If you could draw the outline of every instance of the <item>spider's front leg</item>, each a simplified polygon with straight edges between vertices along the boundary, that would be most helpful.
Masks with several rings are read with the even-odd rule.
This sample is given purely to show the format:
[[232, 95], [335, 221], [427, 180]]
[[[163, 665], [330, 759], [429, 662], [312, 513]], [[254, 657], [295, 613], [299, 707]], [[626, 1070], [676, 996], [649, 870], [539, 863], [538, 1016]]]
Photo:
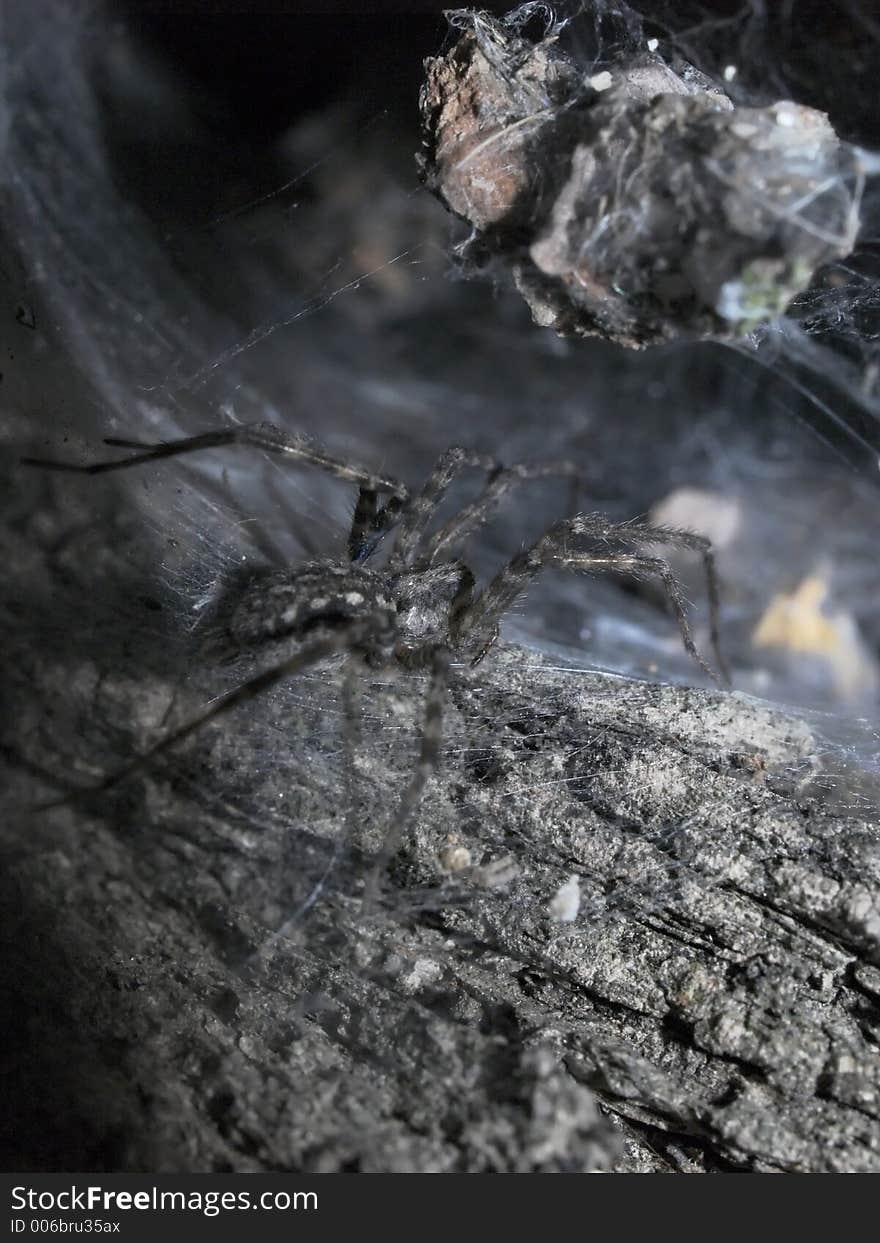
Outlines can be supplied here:
[[[494, 641], [502, 617], [531, 581], [545, 568], [562, 565], [639, 575], [650, 574], [660, 578], [677, 621], [684, 648], [716, 683], [720, 678], [700, 653], [694, 641], [680, 587], [668, 563], [654, 553], [644, 553], [643, 548], [664, 544], [699, 551], [703, 560], [709, 598], [711, 643], [722, 679], [730, 681], [720, 649], [718, 580], [710, 541], [692, 532], [638, 523], [614, 524], [599, 515], [579, 515], [557, 523], [530, 548], [514, 557], [496, 576], [481, 595], [462, 613], [457, 626], [457, 642], [475, 652], [475, 663], [485, 655]], [[569, 548], [572, 541], [589, 545], [581, 551]]]
[[394, 525], [406, 505], [407, 497], [403, 494], [394, 494], [380, 509], [378, 502], [379, 493], [373, 488], [361, 486], [359, 492], [347, 541], [347, 546], [350, 560], [354, 563], [365, 562], [375, 550], [384, 536]]
[[441, 556], [450, 554], [456, 545], [460, 545], [486, 521], [507, 493], [520, 484], [554, 478], [567, 479], [569, 483], [568, 513], [575, 510], [583, 480], [582, 472], [575, 462], [567, 460], [517, 464], [498, 468], [492, 472], [482, 492], [443, 525], [431, 536], [415, 563], [417, 568], [425, 568], [436, 563]]
[[389, 570], [399, 570], [413, 563], [418, 552], [423, 535], [453, 480], [466, 469], [484, 470], [491, 479], [501, 471], [501, 464], [495, 459], [454, 445], [441, 455], [421, 489], [402, 506], [402, 517], [398, 527], [396, 548], [389, 564]]
[[452, 447], [442, 454], [422, 488], [412, 496], [393, 495], [380, 510], [376, 491], [361, 486], [348, 542], [349, 553], [353, 561], [364, 561], [370, 556], [386, 533], [395, 525], [397, 533], [396, 545], [389, 563], [389, 570], [401, 569], [412, 561], [425, 529], [455, 477], [467, 468], [481, 469], [492, 475], [500, 470], [500, 465], [495, 459], [458, 447]]
[[209, 449], [228, 447], [247, 447], [265, 451], [321, 470], [337, 478], [357, 484], [365, 492], [390, 494], [400, 506], [409, 498], [409, 490], [403, 483], [330, 455], [319, 445], [304, 436], [289, 434], [273, 424], [239, 425], [180, 439], [152, 444], [119, 438], [106, 438], [105, 443], [113, 447], [136, 450], [121, 458], [84, 464], [29, 457], [21, 458], [22, 464], [51, 470], [93, 475], [131, 468], [154, 461]]

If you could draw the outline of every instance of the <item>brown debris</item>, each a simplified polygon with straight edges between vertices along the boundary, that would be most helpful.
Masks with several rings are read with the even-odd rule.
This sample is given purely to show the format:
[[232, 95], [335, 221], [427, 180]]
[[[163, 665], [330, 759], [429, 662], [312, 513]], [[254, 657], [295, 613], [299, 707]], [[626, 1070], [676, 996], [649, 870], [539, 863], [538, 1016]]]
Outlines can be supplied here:
[[428, 61], [421, 103], [426, 153], [421, 164], [428, 183], [448, 208], [474, 227], [469, 248], [505, 261], [536, 322], [563, 335], [601, 336], [633, 347], [687, 337], [741, 337], [779, 315], [821, 264], [851, 251], [858, 225], [859, 152], [839, 142], [824, 113], [784, 101], [767, 108], [735, 108], [727, 96], [690, 65], [670, 66], [653, 52], [586, 77], [559, 49], [552, 34], [536, 45], [518, 34], [513, 23], [461, 10], [452, 16], [464, 32], [448, 53]]

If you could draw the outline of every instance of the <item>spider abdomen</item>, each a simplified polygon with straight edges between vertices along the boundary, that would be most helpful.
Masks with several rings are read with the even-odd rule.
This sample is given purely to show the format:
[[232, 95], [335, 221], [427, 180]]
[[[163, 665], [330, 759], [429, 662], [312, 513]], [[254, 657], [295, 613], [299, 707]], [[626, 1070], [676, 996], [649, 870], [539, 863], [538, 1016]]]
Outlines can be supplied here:
[[229, 638], [236, 647], [244, 649], [282, 638], [304, 636], [319, 628], [334, 628], [360, 618], [369, 619], [380, 613], [390, 613], [394, 607], [383, 575], [356, 566], [332, 562], [318, 562], [288, 571], [275, 572], [252, 580], [231, 612], [228, 625]]

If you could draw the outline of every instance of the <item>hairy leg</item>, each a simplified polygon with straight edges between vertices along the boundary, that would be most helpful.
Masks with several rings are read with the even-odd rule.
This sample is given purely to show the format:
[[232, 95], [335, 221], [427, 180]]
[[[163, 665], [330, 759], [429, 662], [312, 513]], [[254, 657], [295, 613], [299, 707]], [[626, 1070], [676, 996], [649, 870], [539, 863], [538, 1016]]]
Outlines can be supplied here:
[[426, 568], [466, 538], [487, 519], [506, 493], [514, 486], [531, 480], [557, 477], [570, 479], [572, 483], [570, 507], [574, 506], [582, 477], [576, 464], [570, 461], [551, 461], [532, 464], [517, 464], [498, 470], [490, 479], [482, 493], [472, 502], [463, 508], [436, 532], [428, 542], [422, 554], [416, 561], [416, 568]]
[[359, 493], [348, 538], [348, 548], [350, 559], [354, 562], [363, 562], [373, 553], [383, 537], [394, 525], [406, 502], [406, 498], [394, 496], [380, 509], [378, 505], [378, 493], [372, 489], [361, 487]]
[[[717, 682], [718, 678], [695, 648], [678, 583], [667, 563], [661, 558], [640, 552], [644, 547], [663, 543], [701, 552], [707, 579], [710, 614], [710, 630], [714, 653], [722, 676], [727, 679], [727, 669], [720, 652], [718, 615], [719, 591], [714, 559], [709, 541], [691, 532], [639, 523], [614, 524], [600, 515], [579, 515], [557, 523], [530, 548], [517, 555], [501, 570], [478, 598], [460, 616], [455, 638], [460, 643], [476, 649], [478, 661], [491, 646], [501, 619], [528, 584], [546, 567], [562, 564], [575, 564], [584, 569], [595, 567], [615, 571], [656, 574], [660, 576], [676, 616], [686, 649]], [[583, 552], [568, 549], [569, 541], [585, 541], [600, 546], [594, 550], [587, 547]]]
[[409, 489], [399, 481], [374, 473], [363, 467], [333, 457], [304, 437], [288, 434], [270, 423], [233, 427], [186, 438], [154, 444], [146, 444], [118, 438], [107, 438], [104, 442], [110, 446], [137, 450], [127, 456], [113, 460], [84, 464], [61, 462], [31, 457], [21, 458], [23, 464], [54, 470], [92, 475], [141, 465], [149, 462], [206, 449], [234, 446], [242, 446], [264, 450], [325, 471], [337, 478], [358, 484], [362, 488], [377, 492], [389, 493], [403, 502], [409, 497]]
[[397, 530], [397, 540], [394, 553], [389, 564], [390, 570], [400, 570], [412, 564], [425, 531], [451, 483], [463, 470], [471, 468], [483, 470], [492, 475], [502, 470], [500, 464], [493, 458], [471, 452], [460, 447], [452, 447], [442, 454], [422, 488], [412, 496], [404, 506]]
[[[707, 662], [697, 648], [693, 638], [680, 586], [668, 563], [662, 558], [632, 553], [618, 553], [599, 557], [591, 554], [560, 556], [557, 560], [557, 564], [589, 571], [597, 569], [641, 577], [654, 575], [660, 579], [677, 622], [684, 648], [693, 659], [714, 681], [719, 682], [718, 674]], [[726, 668], [722, 675], [727, 678]]]
[[369, 537], [374, 533], [377, 520], [377, 492], [368, 488], [360, 487], [347, 542], [349, 557], [354, 562], [365, 559], [373, 549], [369, 546]]

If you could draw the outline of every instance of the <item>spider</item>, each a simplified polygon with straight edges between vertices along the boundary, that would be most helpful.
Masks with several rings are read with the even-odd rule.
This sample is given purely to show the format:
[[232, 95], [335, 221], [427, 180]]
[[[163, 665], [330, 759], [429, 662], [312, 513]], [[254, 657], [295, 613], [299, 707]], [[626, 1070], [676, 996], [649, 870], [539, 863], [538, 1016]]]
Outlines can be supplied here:
[[[679, 585], [668, 563], [655, 552], [658, 543], [697, 551], [703, 559], [709, 599], [711, 641], [721, 676], [727, 677], [719, 645], [719, 589], [710, 541], [689, 531], [637, 522], [613, 523], [596, 514], [580, 514], [557, 521], [529, 547], [517, 553], [480, 592], [471, 569], [455, 554], [511, 488], [530, 480], [558, 477], [578, 482], [579, 470], [570, 460], [505, 466], [494, 459], [456, 446], [443, 452], [422, 487], [413, 493], [404, 483], [331, 456], [307, 438], [288, 434], [272, 424], [225, 429], [154, 445], [114, 438], [104, 443], [133, 451], [117, 459], [82, 465], [25, 457], [26, 464], [54, 470], [95, 474], [129, 468], [177, 455], [230, 446], [262, 450], [323, 471], [357, 486], [358, 493], [344, 559], [313, 561], [251, 579], [232, 602], [225, 619], [226, 637], [233, 651], [269, 650], [283, 640], [288, 644], [283, 658], [244, 682], [87, 793], [106, 789], [236, 706], [336, 653], [349, 653], [372, 667], [399, 666], [428, 673], [417, 761], [394, 822], [385, 835], [372, 875], [378, 877], [401, 845], [429, 777], [439, 765], [443, 710], [453, 657], [478, 664], [496, 641], [502, 617], [542, 569], [556, 567], [657, 576], [665, 589], [687, 653], [716, 681], [718, 677], [695, 646]], [[430, 533], [429, 528], [450, 483], [467, 468], [483, 472], [486, 480], [478, 496]], [[381, 565], [376, 554], [388, 536], [392, 548]]]

